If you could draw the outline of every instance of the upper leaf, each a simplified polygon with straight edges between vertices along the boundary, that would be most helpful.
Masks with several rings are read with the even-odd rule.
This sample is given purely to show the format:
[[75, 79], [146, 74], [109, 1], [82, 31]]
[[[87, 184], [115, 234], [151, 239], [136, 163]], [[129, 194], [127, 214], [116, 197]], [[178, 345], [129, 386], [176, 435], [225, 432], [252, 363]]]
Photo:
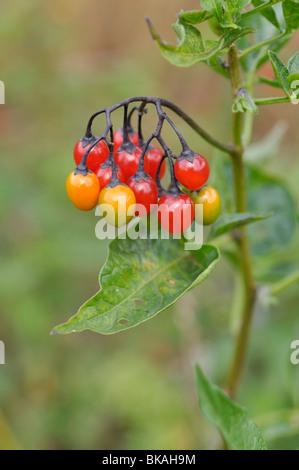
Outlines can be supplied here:
[[174, 65], [181, 67], [188, 67], [202, 61], [206, 61], [215, 55], [220, 53], [224, 49], [241, 37], [254, 31], [252, 28], [247, 28], [235, 30], [231, 30], [227, 32], [216, 42], [214, 47], [206, 49], [203, 43], [202, 36], [198, 29], [191, 25], [177, 23], [172, 26], [178, 37], [179, 41], [178, 45], [173, 45], [163, 41], [149, 20], [147, 20], [153, 37], [157, 44], [163, 56]]
[[207, 11], [199, 10], [186, 11], [181, 10], [178, 14], [179, 22], [181, 23], [185, 23], [193, 25], [199, 24], [205, 21], [209, 17], [209, 13]]
[[112, 334], [137, 325], [153, 317], [167, 308], [188, 291], [206, 279], [217, 263], [219, 255], [215, 247], [206, 245], [197, 251], [189, 252], [184, 250], [180, 240], [150, 239], [116, 239], [110, 244], [108, 258], [100, 274], [100, 280], [101, 290], [80, 308], [79, 312], [66, 323], [55, 328], [52, 334], [64, 334], [89, 330], [104, 334]]
[[217, 387], [209, 382], [197, 365], [196, 370], [196, 382], [200, 409], [205, 416], [221, 433], [229, 450], [267, 450], [266, 444], [261, 432], [256, 424], [249, 419], [247, 410], [234, 402]]

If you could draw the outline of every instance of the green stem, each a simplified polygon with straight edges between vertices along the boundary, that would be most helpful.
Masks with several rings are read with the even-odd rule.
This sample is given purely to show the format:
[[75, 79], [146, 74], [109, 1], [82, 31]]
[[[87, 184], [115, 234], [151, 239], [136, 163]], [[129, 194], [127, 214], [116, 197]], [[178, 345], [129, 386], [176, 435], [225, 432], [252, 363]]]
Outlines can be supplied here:
[[285, 37], [286, 36], [286, 32], [283, 32], [283, 33], [256, 44], [240, 52], [239, 57], [242, 58], [249, 54], [266, 46], [274, 42], [276, 42]]
[[268, 2], [260, 5], [257, 7], [247, 11], [242, 14], [242, 18], [245, 18], [257, 13], [258, 13], [267, 8], [281, 2], [282, 0], [276, 0], [275, 2], [271, 1]]
[[[240, 270], [244, 284], [244, 291], [243, 308], [240, 328], [237, 335], [234, 355], [230, 372], [227, 383], [227, 389], [230, 396], [234, 397], [238, 386], [245, 359], [256, 293], [256, 289], [252, 269], [252, 263], [248, 239], [245, 226], [240, 229], [240, 235], [237, 241], [240, 264]], [[247, 196], [245, 167], [243, 158], [244, 152], [242, 131], [243, 127], [243, 113], [234, 113], [232, 125], [234, 143], [237, 150], [232, 156], [234, 182], [236, 207], [237, 212], [247, 212]], [[229, 60], [233, 98], [234, 100], [242, 84], [238, 51], [235, 45], [230, 47], [229, 56]]]
[[276, 97], [266, 98], [254, 99], [255, 104], [259, 106], [262, 105], [277, 104], [282, 103], [291, 102], [291, 101], [290, 97], [286, 96], [287, 97]]
[[280, 293], [292, 285], [298, 282], [299, 282], [299, 270], [284, 278], [283, 280], [282, 280], [276, 283], [271, 287], [270, 292], [272, 295], [276, 295]]

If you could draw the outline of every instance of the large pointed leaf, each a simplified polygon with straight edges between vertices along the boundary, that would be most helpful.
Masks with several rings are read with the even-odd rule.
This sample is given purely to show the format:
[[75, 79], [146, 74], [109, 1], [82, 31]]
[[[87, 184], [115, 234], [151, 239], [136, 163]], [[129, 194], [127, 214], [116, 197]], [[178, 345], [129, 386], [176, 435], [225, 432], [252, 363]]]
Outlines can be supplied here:
[[245, 225], [264, 220], [270, 217], [272, 214], [261, 215], [249, 213], [236, 213], [234, 214], [227, 214], [221, 215], [217, 221], [213, 225], [210, 233], [208, 239], [209, 241], [213, 240], [226, 233], [236, 229]]
[[191, 252], [185, 251], [183, 246], [179, 240], [148, 239], [144, 240], [116, 239], [110, 244], [108, 258], [100, 274], [100, 280], [101, 290], [80, 308], [79, 312], [66, 323], [57, 327], [53, 330], [54, 334], [64, 334], [89, 330], [104, 334], [111, 334], [137, 325], [151, 318], [164, 310], [171, 305], [185, 293], [206, 279], [217, 263], [219, 256], [216, 248], [208, 245], [203, 246], [200, 250]]
[[204, 45], [200, 31], [192, 25], [176, 23], [172, 26], [176, 33], [179, 41], [177, 45], [169, 44], [162, 39], [148, 19], [148, 22], [151, 33], [159, 48], [162, 55], [172, 64], [179, 67], [188, 67], [202, 61], [206, 61], [226, 48], [236, 40], [241, 37], [254, 31], [252, 28], [247, 28], [228, 31], [217, 41], [215, 43], [214, 47], [206, 49]]
[[196, 367], [196, 382], [199, 401], [199, 406], [202, 412], [205, 416], [221, 433], [229, 450], [267, 450], [266, 444], [261, 432], [256, 424], [249, 419], [247, 410], [234, 402], [217, 387], [209, 382], [202, 372], [199, 367]]

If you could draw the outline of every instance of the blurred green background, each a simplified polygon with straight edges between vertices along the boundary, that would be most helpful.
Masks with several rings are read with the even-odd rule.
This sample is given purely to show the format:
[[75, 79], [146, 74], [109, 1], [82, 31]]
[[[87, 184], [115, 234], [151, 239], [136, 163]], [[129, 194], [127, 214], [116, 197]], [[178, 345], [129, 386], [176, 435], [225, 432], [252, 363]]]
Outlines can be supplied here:
[[[6, 366], [0, 366], [0, 448], [49, 449], [203, 449], [214, 447], [218, 440], [217, 433], [198, 412], [192, 366], [197, 361], [213, 380], [220, 382], [226, 374], [232, 350], [229, 322], [234, 277], [230, 265], [223, 261], [208, 280], [166, 312], [139, 327], [115, 336], [105, 337], [89, 333], [64, 337], [49, 337], [52, 327], [74, 314], [82, 303], [98, 290], [98, 271], [105, 261], [107, 244], [96, 239], [94, 231], [97, 220], [93, 213], [80, 213], [67, 200], [64, 187], [66, 175], [74, 168], [72, 152], [75, 142], [83, 135], [88, 117], [98, 109], [134, 95], [162, 96], [175, 102], [214, 135], [225, 141], [230, 139], [230, 124], [227, 118], [230, 105], [229, 84], [202, 64], [189, 69], [176, 69], [161, 57], [148, 32], [144, 18], [147, 13], [157, 28], [168, 41], [176, 40], [171, 25], [180, 9], [196, 9], [200, 1], [182, 0], [101, 0], [3, 1], [0, 22], [1, 79], [6, 84], [6, 106], [0, 105], [1, 160], [0, 191], [1, 236], [0, 245], [0, 338], [6, 344]], [[270, 311], [258, 305], [253, 331], [249, 361], [238, 399], [265, 429], [270, 448], [299, 448], [299, 367], [290, 364], [290, 342], [299, 338], [298, 285], [285, 292]], [[258, 140], [278, 121], [288, 125], [281, 148], [271, 163], [271, 173], [283, 176], [299, 202], [299, 160], [298, 107], [290, 105], [262, 108], [255, 124], [254, 139]], [[211, 148], [182, 124], [182, 129], [195, 150], [213, 158]], [[298, 236], [279, 261], [283, 264], [298, 257]], [[280, 55], [285, 60], [299, 48], [298, 35]], [[146, 125], [147, 133], [153, 129], [153, 123], [149, 114]], [[273, 92], [262, 86], [259, 93], [266, 96]], [[95, 129], [99, 133], [104, 123], [99, 119]], [[121, 123], [121, 115], [115, 115], [117, 125]], [[170, 134], [170, 144], [177, 145]]]

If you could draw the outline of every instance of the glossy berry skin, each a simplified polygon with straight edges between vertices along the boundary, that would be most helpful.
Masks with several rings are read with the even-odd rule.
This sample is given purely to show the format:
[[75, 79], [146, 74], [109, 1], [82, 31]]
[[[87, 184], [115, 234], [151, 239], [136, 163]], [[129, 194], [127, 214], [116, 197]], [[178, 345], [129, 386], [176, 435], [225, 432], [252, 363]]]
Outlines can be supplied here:
[[[123, 128], [119, 128], [121, 129], [116, 130], [114, 134], [114, 152], [116, 152], [123, 142]], [[128, 129], [129, 138], [133, 144], [137, 146], [138, 144], [139, 138], [138, 133], [131, 128]]]
[[210, 225], [214, 223], [218, 218], [220, 214], [221, 210], [221, 199], [219, 194], [217, 190], [211, 186], [206, 186], [198, 193], [192, 197], [196, 209], [196, 204], [203, 204], [203, 225]]
[[101, 207], [102, 213], [106, 213], [106, 219], [109, 224], [118, 227], [120, 227], [128, 223], [132, 218], [135, 212], [136, 202], [135, 196], [132, 190], [128, 186], [121, 184], [119, 184], [113, 187], [107, 186], [101, 191], [99, 196], [98, 203]]
[[[96, 146], [92, 148], [87, 158], [86, 164], [89, 170], [95, 173], [99, 168], [102, 163], [108, 158], [109, 154], [109, 150], [106, 143], [104, 141], [100, 141]], [[78, 166], [83, 156], [88, 149], [89, 145], [84, 147], [82, 140], [79, 140], [74, 148], [74, 160]]]
[[156, 205], [158, 201], [158, 189], [156, 184], [153, 178], [149, 177], [142, 179], [139, 181], [133, 176], [127, 181], [127, 185], [131, 188], [135, 195], [136, 203], [143, 206], [143, 207], [138, 208], [138, 216], [144, 216], [152, 211]]
[[192, 191], [197, 190], [201, 188], [207, 183], [209, 176], [209, 167], [208, 163], [205, 158], [198, 154], [193, 154], [192, 158], [181, 156], [176, 160], [174, 167], [174, 172], [177, 179], [184, 187]]
[[131, 153], [121, 147], [119, 149], [115, 154], [115, 162], [121, 169], [126, 180], [135, 174], [138, 168], [139, 162], [142, 152], [141, 148], [133, 146], [135, 147], [131, 151]]
[[[163, 154], [159, 148], [154, 146], [150, 146], [146, 153], [144, 160], [144, 168], [147, 174], [150, 175], [156, 182], [156, 177], [159, 164], [163, 156]], [[166, 168], [166, 161], [164, 160], [161, 167], [160, 174], [160, 179], [164, 176]]]
[[[108, 166], [108, 167], [99, 166], [101, 167], [97, 170], [96, 175], [99, 181], [101, 189], [105, 188], [104, 187], [110, 183], [112, 175], [112, 168]], [[120, 181], [120, 182], [125, 183], [126, 179], [120, 167], [117, 171], [117, 176]]]
[[72, 203], [79, 209], [84, 211], [88, 211], [93, 209], [97, 204], [100, 191], [100, 185], [98, 179], [94, 173], [89, 173], [85, 176], [81, 173], [76, 173], [76, 175], [74, 170], [68, 176], [66, 182], [66, 191], [69, 198]]
[[172, 234], [178, 235], [186, 231], [191, 225], [194, 219], [195, 213], [195, 209], [194, 204], [191, 198], [185, 193], [180, 193], [177, 198], [173, 196], [166, 192], [160, 199], [158, 205], [158, 219], [161, 226], [164, 230]]

